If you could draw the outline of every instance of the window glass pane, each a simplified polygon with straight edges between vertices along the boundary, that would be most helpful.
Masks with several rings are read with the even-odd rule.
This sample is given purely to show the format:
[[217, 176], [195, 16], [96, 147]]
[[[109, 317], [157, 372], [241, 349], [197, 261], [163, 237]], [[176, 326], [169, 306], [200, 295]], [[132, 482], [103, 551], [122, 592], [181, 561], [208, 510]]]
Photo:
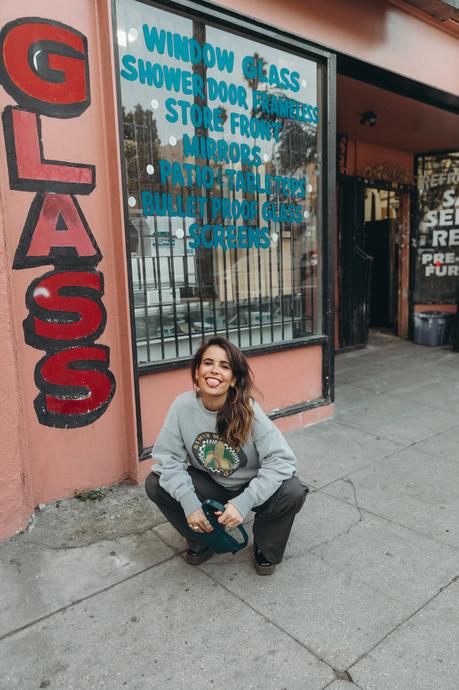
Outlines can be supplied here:
[[321, 68], [316, 62], [187, 17], [131, 0], [117, 0], [118, 46], [129, 215], [129, 230], [138, 357], [139, 365], [191, 355], [204, 335], [221, 332], [241, 347], [268, 345], [322, 333], [321, 244], [322, 227], [320, 174], [322, 162]]

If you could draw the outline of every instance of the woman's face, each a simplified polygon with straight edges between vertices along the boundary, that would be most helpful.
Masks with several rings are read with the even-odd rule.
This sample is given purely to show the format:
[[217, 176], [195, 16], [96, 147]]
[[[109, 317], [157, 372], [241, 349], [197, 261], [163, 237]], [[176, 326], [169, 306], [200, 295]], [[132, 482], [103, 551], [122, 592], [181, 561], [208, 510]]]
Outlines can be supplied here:
[[233, 373], [226, 350], [216, 345], [210, 345], [204, 352], [199, 366], [196, 372], [196, 383], [199, 389], [203, 403], [208, 409], [218, 409], [223, 406], [226, 400], [228, 389], [236, 383], [236, 378]]

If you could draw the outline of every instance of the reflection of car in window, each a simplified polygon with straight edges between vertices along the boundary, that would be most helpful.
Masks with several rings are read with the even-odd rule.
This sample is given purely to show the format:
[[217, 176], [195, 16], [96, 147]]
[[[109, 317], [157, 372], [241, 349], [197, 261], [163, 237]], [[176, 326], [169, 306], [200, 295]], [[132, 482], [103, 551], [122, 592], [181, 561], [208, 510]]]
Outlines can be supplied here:
[[[213, 314], [209, 314], [204, 317], [203, 323], [205, 331], [225, 330], [226, 325], [225, 316], [216, 314], [215, 319]], [[201, 330], [201, 321], [194, 321], [193, 325], [197, 330]]]
[[[253, 309], [250, 312], [250, 320], [248, 310], [242, 307], [239, 312], [226, 320], [225, 315], [209, 313], [205, 314], [203, 321], [204, 331], [225, 331], [227, 326], [230, 330], [239, 327], [248, 327], [250, 323], [252, 326], [269, 325], [271, 321], [275, 322], [279, 319], [280, 313], [276, 307], [272, 312], [267, 310], [259, 311]], [[192, 325], [194, 330], [200, 331], [202, 327], [201, 321], [195, 318]]]
[[271, 312], [263, 311], [262, 312], [256, 311], [252, 311], [251, 314], [251, 321], [252, 325], [258, 325], [269, 324], [271, 321]]
[[165, 324], [164, 326], [163, 324], [162, 332], [164, 336], [173, 335], [175, 334], [175, 328], [173, 324]]

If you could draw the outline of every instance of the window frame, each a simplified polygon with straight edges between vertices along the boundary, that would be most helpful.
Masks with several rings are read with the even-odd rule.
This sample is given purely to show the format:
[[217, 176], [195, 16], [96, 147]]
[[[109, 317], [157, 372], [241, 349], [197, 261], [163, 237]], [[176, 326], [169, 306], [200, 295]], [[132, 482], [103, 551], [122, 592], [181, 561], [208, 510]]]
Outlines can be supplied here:
[[[296, 34], [275, 27], [206, 1], [183, 0], [179, 2], [172, 0], [136, 0], [136, 2], [187, 17], [195, 17], [223, 31], [227, 30], [245, 37], [314, 61], [322, 67], [323, 72], [320, 78], [322, 123], [321, 141], [322, 165], [321, 212], [322, 216], [321, 245], [322, 334], [242, 348], [245, 355], [254, 356], [287, 350], [294, 348], [322, 345], [322, 398], [302, 405], [301, 410], [334, 402], [334, 314], [336, 199], [336, 54]], [[137, 430], [140, 460], [149, 456], [149, 448], [144, 449], [142, 438], [139, 379], [142, 376], [189, 366], [193, 356], [151, 362], [138, 366], [134, 308], [134, 294], [129, 241], [129, 211], [126, 192], [127, 188], [122, 111], [120, 65], [118, 45], [116, 40], [117, 32], [116, 0], [111, 0], [112, 21], [119, 146], [123, 200], [129, 304], [137, 418]]]

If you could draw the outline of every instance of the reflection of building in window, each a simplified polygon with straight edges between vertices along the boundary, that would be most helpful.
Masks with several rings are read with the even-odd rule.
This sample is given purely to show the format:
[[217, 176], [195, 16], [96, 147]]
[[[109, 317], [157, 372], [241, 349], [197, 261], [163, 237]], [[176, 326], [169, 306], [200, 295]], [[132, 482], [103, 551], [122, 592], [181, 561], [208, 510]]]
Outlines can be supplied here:
[[369, 222], [389, 219], [396, 220], [398, 217], [400, 198], [399, 194], [391, 190], [372, 188], [365, 189], [365, 222]]
[[139, 233], [132, 220], [129, 220], [129, 242], [130, 250], [131, 254], [138, 254], [139, 250]]
[[147, 170], [150, 165], [156, 167], [158, 160], [158, 150], [160, 142], [157, 132], [157, 126], [151, 110], [145, 109], [138, 103], [134, 109], [129, 111], [123, 105], [123, 121], [124, 145], [128, 190], [129, 195], [135, 195], [150, 181], [151, 177]]

